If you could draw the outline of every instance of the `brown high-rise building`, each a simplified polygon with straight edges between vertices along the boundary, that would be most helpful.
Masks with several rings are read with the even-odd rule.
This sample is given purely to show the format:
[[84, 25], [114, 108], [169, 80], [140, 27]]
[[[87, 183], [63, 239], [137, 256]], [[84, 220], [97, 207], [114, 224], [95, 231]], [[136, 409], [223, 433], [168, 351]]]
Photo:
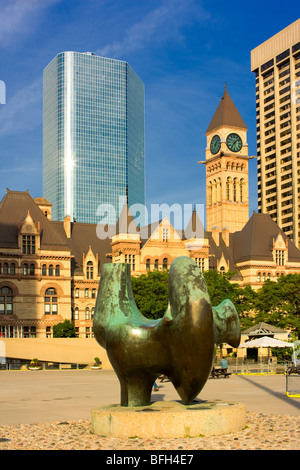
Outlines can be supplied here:
[[258, 170], [258, 210], [262, 213], [268, 213], [296, 246], [300, 247], [300, 19], [299, 19], [251, 51], [251, 70], [255, 73], [256, 79], [257, 148]]

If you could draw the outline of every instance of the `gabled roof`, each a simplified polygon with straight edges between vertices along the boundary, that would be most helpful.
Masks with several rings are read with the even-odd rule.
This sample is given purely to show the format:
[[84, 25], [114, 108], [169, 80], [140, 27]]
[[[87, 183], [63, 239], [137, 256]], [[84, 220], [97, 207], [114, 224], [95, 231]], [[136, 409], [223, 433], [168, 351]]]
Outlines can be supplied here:
[[18, 229], [23, 223], [29, 213], [36, 227], [40, 224], [40, 239], [41, 249], [45, 249], [50, 248], [54, 250], [69, 250], [68, 242], [61, 222], [50, 222], [32, 198], [28, 191], [24, 192], [13, 191], [7, 190], [6, 194], [2, 200], [0, 206], [0, 247], [18, 247]]
[[141, 247], [144, 245], [155, 231], [162, 221], [161, 219], [149, 224], [142, 227], [141, 228], [140, 233], [141, 243]]
[[100, 230], [97, 234], [97, 224], [77, 223], [72, 223], [71, 238], [68, 240], [73, 258], [72, 262], [74, 271], [80, 273], [83, 271], [83, 253], [86, 255], [90, 247], [94, 255], [98, 255], [98, 260], [101, 266], [104, 263], [111, 262], [106, 255], [111, 252], [111, 236], [105, 236], [105, 233], [110, 233], [109, 231], [110, 227], [102, 226], [101, 234], [104, 236], [100, 239]]
[[238, 128], [247, 129], [247, 127], [239, 113], [230, 96], [227, 90], [227, 86], [225, 86], [225, 90], [222, 98], [212, 119], [207, 129], [206, 133], [207, 133], [222, 126], [236, 127]]
[[285, 333], [286, 331], [284, 330], [269, 324], [262, 322], [259, 323], [243, 331], [242, 330], [242, 334], [250, 334], [251, 337], [253, 335], [258, 336], [263, 336], [268, 334], [279, 333]]
[[234, 281], [242, 280], [242, 277], [240, 273], [237, 269], [233, 256], [233, 234], [229, 233], [229, 246], [227, 246], [222, 237], [222, 233], [218, 234], [219, 238], [219, 242], [217, 245], [211, 232], [207, 232], [210, 247], [209, 254], [210, 254], [209, 267], [211, 269], [218, 269], [218, 262], [224, 255], [224, 258], [229, 265], [229, 270], [235, 274], [230, 278]]
[[279, 227], [269, 214], [264, 214], [253, 212], [253, 214], [242, 230], [233, 234], [233, 255], [235, 263], [252, 259], [269, 261], [273, 261], [272, 249], [273, 251], [273, 241], [280, 234], [287, 245], [288, 251], [288, 260], [291, 261], [300, 262], [300, 251], [285, 234]]

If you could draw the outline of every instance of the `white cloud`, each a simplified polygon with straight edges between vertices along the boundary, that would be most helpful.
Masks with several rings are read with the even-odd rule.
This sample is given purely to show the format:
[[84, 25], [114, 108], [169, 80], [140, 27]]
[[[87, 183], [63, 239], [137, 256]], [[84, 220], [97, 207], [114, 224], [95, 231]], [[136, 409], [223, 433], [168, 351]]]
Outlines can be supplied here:
[[50, 6], [62, 0], [0, 0], [0, 8], [1, 12], [0, 19], [0, 45], [7, 45], [10, 43], [11, 39], [23, 34], [31, 31], [34, 22], [41, 12]]
[[105, 46], [97, 50], [96, 54], [104, 56], [117, 57], [126, 53], [130, 53], [143, 48], [148, 43], [156, 44], [170, 40], [177, 42], [181, 40], [180, 33], [181, 27], [191, 22], [196, 21], [201, 22], [207, 19], [210, 15], [202, 8], [200, 0], [163, 0], [160, 6], [152, 10], [148, 13], [138, 22], [132, 25], [125, 33], [123, 38]]

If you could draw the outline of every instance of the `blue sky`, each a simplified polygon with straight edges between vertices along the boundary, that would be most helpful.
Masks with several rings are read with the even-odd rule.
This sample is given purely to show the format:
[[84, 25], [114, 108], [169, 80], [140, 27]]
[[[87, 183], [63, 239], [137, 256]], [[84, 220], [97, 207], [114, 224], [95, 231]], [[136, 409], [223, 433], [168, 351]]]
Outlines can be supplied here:
[[[299, 1], [287, 0], [284, 9], [278, 0], [249, 1], [165, 0], [0, 0], [0, 79], [6, 83], [6, 104], [0, 104], [0, 200], [8, 189], [15, 190], [30, 190], [31, 197], [42, 196], [42, 86], [43, 70], [57, 53], [68, 50], [83, 52], [90, 51], [100, 55], [127, 61], [145, 84], [146, 174], [146, 201], [149, 208], [151, 203], [167, 204], [205, 204], [205, 167], [196, 163], [205, 158], [206, 137], [205, 132], [223, 94], [225, 81], [231, 97], [248, 127], [249, 155], [256, 155], [255, 98], [255, 81], [250, 69], [250, 51], [264, 41], [299, 18]], [[250, 216], [257, 206], [256, 160], [250, 160], [249, 166]]]

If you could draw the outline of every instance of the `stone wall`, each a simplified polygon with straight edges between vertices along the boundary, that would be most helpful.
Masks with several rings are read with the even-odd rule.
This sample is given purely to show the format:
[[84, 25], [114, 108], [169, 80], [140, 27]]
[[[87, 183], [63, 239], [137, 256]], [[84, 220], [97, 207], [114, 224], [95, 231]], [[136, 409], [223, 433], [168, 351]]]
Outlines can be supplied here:
[[99, 357], [102, 362], [102, 369], [113, 369], [107, 357], [106, 350], [101, 347], [94, 338], [1, 338], [1, 352], [5, 347], [5, 357], [14, 358], [24, 360], [30, 360], [34, 358], [38, 358], [42, 362], [74, 363], [79, 364], [88, 364], [93, 365], [95, 357]]

